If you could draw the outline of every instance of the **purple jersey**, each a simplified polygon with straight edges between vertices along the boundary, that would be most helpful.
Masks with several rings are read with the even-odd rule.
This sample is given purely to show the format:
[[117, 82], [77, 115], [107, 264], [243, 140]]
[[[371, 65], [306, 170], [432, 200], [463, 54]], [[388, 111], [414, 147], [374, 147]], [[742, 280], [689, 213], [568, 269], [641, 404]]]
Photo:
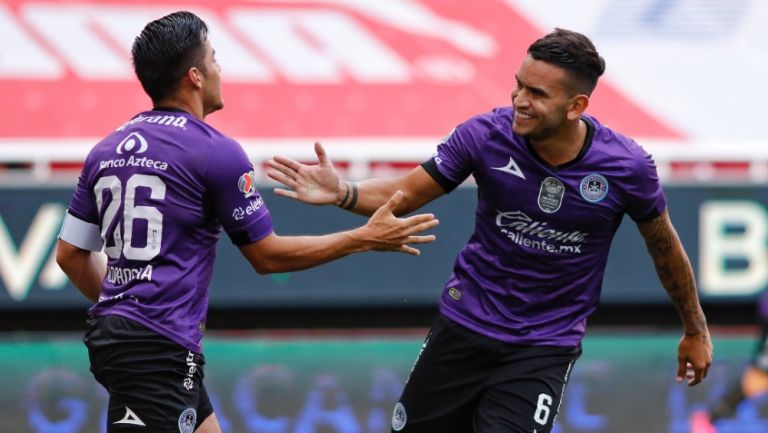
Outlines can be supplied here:
[[768, 322], [768, 290], [764, 290], [760, 295], [758, 299], [758, 313], [761, 321]]
[[[108, 259], [107, 270], [99, 300], [89, 311], [93, 315], [115, 314], [129, 318], [195, 352], [200, 352], [208, 305], [208, 291], [215, 255], [215, 245], [223, 228], [235, 244], [242, 245], [259, 240], [272, 232], [271, 216], [255, 186], [252, 165], [239, 144], [188, 113], [172, 111], [151, 111], [139, 114], [95, 146], [88, 155], [68, 212], [79, 226], [90, 224], [97, 226]], [[67, 222], [60, 238], [84, 249], [95, 249], [79, 245], [76, 230], [65, 230]]]
[[440, 309], [448, 317], [479, 333], [510, 343], [538, 345], [577, 346], [584, 335], [587, 318], [597, 306], [610, 245], [625, 212], [636, 221], [644, 221], [660, 215], [665, 209], [666, 201], [651, 157], [635, 142], [601, 125], [593, 118], [585, 116], [589, 131], [584, 148], [575, 160], [555, 168], [537, 156], [525, 139], [512, 133], [513, 109], [509, 106], [475, 117], [460, 125], [438, 147], [438, 152], [425, 166], [444, 187], [456, 186], [472, 174], [477, 184], [478, 203], [474, 233], [457, 257], [453, 272], [443, 291]]

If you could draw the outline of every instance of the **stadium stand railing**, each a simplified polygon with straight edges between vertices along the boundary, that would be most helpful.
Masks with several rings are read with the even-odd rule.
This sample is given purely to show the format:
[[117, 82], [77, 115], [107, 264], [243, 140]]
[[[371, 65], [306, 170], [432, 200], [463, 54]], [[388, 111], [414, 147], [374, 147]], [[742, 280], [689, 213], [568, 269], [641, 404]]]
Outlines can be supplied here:
[[[666, 182], [683, 183], [768, 183], [768, 147], [762, 143], [697, 143], [649, 140], [640, 142], [655, 159], [661, 179]], [[97, 139], [0, 139], [0, 178], [5, 184], [28, 183], [73, 182], [89, 150]], [[344, 177], [352, 179], [361, 179], [374, 176], [388, 176], [410, 170], [431, 156], [435, 151], [437, 140], [423, 137], [403, 138], [372, 137], [368, 138], [334, 138], [323, 145]], [[265, 162], [275, 155], [283, 155], [308, 163], [316, 161], [311, 138], [289, 139], [244, 139], [240, 141], [253, 163], [260, 180], [268, 184]]]

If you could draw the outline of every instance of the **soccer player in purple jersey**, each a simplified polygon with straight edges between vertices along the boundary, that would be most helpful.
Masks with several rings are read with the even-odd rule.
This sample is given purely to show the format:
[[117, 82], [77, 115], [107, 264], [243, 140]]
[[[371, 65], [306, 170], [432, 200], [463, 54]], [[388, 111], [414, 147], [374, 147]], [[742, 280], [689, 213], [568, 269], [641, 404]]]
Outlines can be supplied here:
[[[201, 345], [206, 323], [208, 292], [217, 241], [222, 227], [258, 273], [285, 272], [309, 268], [354, 253], [375, 250], [420, 254], [411, 244], [432, 242], [435, 237], [417, 234], [438, 224], [430, 213], [397, 219], [392, 212], [404, 197], [399, 191], [383, 203], [363, 227], [323, 236], [280, 236], [275, 233], [267, 207], [254, 184], [254, 171], [240, 144], [203, 122], [207, 115], [224, 107], [220, 92], [220, 70], [207, 35], [207, 25], [191, 12], [178, 12], [149, 23], [136, 38], [132, 50], [134, 69], [154, 108], [136, 116], [97, 144], [87, 157], [59, 237], [56, 260], [75, 286], [96, 305], [90, 308], [90, 328], [84, 339], [89, 351], [92, 372], [109, 393], [107, 432], [217, 433], [221, 430], [202, 381], [204, 360]], [[108, 258], [105, 268], [93, 254], [103, 248]]]
[[462, 122], [438, 147], [435, 155], [411, 172], [399, 177], [366, 180], [354, 183], [341, 180], [321, 145], [314, 145], [320, 164], [306, 165], [281, 156], [270, 160], [269, 176], [289, 187], [275, 192], [311, 204], [333, 204], [365, 216], [371, 213], [398, 189], [406, 194], [396, 212], [406, 214], [453, 190], [470, 175], [475, 177], [478, 199], [475, 229], [465, 247], [460, 251], [443, 292], [437, 316], [393, 413], [392, 430], [413, 433], [442, 433], [551, 432], [573, 362], [579, 357], [587, 319], [597, 306], [610, 243], [625, 213], [637, 223], [662, 283], [680, 314], [684, 331], [678, 347], [677, 380], [696, 385], [706, 376], [713, 353], [705, 317], [699, 303], [692, 268], [667, 212], [665, 198], [651, 157], [634, 141], [604, 126], [584, 112], [605, 65], [589, 38], [572, 31], [558, 29], [533, 43], [517, 72], [511, 107], [502, 107]]

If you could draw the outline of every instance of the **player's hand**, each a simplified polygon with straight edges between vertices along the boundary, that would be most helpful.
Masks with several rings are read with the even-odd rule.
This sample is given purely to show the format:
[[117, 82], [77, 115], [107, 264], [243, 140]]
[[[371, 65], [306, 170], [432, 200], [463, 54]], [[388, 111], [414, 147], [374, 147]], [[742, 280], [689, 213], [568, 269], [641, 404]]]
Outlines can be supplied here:
[[393, 212], [403, 199], [402, 191], [398, 191], [372, 215], [365, 226], [360, 229], [373, 250], [402, 252], [413, 255], [419, 255], [420, 251], [408, 244], [423, 244], [435, 241], [435, 235], [416, 235], [440, 224], [433, 214], [420, 214], [402, 218], [396, 217]]
[[700, 333], [689, 335], [684, 335], [681, 339], [678, 348], [678, 368], [676, 380], [679, 383], [687, 381], [688, 386], [693, 386], [699, 383], [707, 376], [709, 368], [712, 362], [713, 349], [710, 336], [706, 328]]
[[274, 192], [278, 195], [298, 200], [306, 203], [318, 205], [332, 204], [338, 201], [337, 197], [342, 189], [343, 183], [321, 144], [317, 141], [314, 146], [318, 160], [318, 164], [309, 165], [300, 163], [292, 159], [281, 156], [275, 156], [267, 162], [268, 166], [267, 175], [272, 179], [286, 186], [291, 189], [275, 188]]

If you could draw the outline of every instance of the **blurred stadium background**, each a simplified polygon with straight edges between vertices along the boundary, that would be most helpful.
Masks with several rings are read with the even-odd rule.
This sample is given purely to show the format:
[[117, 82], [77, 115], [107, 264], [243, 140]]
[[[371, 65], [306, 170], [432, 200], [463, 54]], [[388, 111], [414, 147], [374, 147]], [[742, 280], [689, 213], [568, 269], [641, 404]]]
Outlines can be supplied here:
[[[588, 110], [607, 124], [635, 138], [655, 156], [668, 195], [670, 210], [696, 271], [700, 295], [714, 331], [717, 358], [708, 382], [692, 390], [673, 383], [678, 322], [631, 221], [624, 224], [616, 238], [607, 271], [602, 306], [594, 318], [555, 430], [559, 433], [688, 433], [688, 414], [717, 397], [739, 373], [755, 344], [754, 304], [768, 283], [768, 137], [762, 120], [768, 95], [768, 2], [753, 0], [474, 0], [406, 0], [36, 1], [0, 0], [0, 372], [0, 433], [79, 433], [103, 431], [105, 395], [89, 375], [86, 352], [80, 341], [87, 304], [55, 266], [52, 248], [82, 161], [92, 143], [149, 105], [130, 67], [129, 46], [145, 22], [175, 10], [190, 9], [205, 17], [223, 70], [225, 110], [209, 117], [210, 123], [241, 141], [258, 168], [275, 153], [313, 161], [312, 142], [320, 139], [348, 178], [388, 175], [410, 169], [430, 156], [439, 139], [467, 117], [508, 103], [514, 75], [529, 43], [557, 26], [579, 30], [591, 36], [609, 65]], [[420, 258], [371, 253], [300, 273], [258, 277], [226, 239], [221, 240], [211, 295], [206, 371], [221, 423], [226, 433], [387, 433], [390, 412], [436, 308], [436, 301], [456, 254], [471, 230], [474, 188], [471, 182], [429, 207], [441, 220], [436, 244], [425, 247]], [[335, 209], [309, 208], [272, 195], [269, 180], [261, 178], [261, 188], [280, 234], [319, 233], [352, 227], [362, 220]], [[720, 432], [768, 432], [768, 398], [744, 402], [735, 418], [721, 421]]]

